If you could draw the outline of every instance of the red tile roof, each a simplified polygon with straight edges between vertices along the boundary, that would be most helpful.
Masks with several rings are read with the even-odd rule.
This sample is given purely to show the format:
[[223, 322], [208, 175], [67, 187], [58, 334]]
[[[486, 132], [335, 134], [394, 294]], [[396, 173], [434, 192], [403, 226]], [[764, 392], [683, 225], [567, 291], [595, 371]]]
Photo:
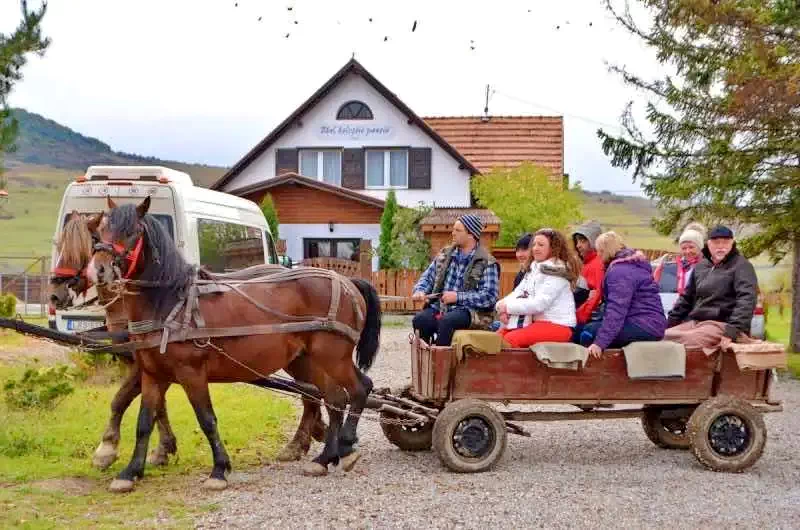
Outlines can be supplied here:
[[564, 139], [563, 118], [559, 116], [490, 116], [488, 120], [478, 116], [471, 117], [424, 117], [424, 121], [483, 173], [488, 172], [495, 168], [515, 167], [526, 161], [554, 170], [555, 178], [560, 181], [564, 171]]

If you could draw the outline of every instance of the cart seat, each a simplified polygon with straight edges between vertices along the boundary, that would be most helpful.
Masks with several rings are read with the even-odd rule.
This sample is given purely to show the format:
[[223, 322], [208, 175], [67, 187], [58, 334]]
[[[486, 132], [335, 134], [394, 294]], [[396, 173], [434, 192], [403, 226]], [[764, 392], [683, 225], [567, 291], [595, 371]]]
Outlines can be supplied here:
[[588, 356], [588, 350], [584, 347], [580, 345], [572, 343], [546, 342], [542, 342], [531, 346], [530, 349], [536, 356], [539, 361], [549, 367], [559, 369], [578, 370], [586, 364]]
[[466, 354], [489, 355], [496, 355], [501, 349], [510, 347], [497, 332], [481, 330], [459, 330], [454, 333], [453, 338], [451, 343], [457, 359], [460, 362]]
[[670, 341], [658, 341], [656, 342], [634, 342], [623, 348], [623, 352], [625, 357], [628, 377], [634, 380], [660, 380], [681, 379], [685, 378], [686, 364], [686, 352], [684, 346], [678, 343]]

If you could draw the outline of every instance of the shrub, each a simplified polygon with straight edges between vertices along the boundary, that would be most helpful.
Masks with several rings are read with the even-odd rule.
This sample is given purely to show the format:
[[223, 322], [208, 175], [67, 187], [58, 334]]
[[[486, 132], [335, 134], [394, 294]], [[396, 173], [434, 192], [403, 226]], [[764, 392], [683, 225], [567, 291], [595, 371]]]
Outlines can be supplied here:
[[10, 318], [15, 314], [16, 310], [16, 306], [17, 300], [14, 295], [9, 293], [5, 295], [0, 295], [0, 317]]
[[390, 190], [386, 197], [384, 209], [380, 221], [381, 228], [378, 251], [379, 263], [379, 269], [390, 269], [397, 268], [397, 264], [393, 258], [392, 253], [392, 241], [395, 222], [395, 217], [398, 207], [396, 196], [394, 190]]
[[32, 368], [25, 371], [21, 378], [17, 380], [11, 379], [4, 384], [5, 400], [9, 408], [24, 409], [52, 409], [65, 397], [74, 392], [74, 388], [71, 382], [74, 378], [67, 365], [58, 365], [56, 366], [36, 369]]
[[274, 202], [270, 194], [268, 192], [261, 201], [260, 206], [263, 215], [264, 215], [270, 229], [273, 240], [277, 242], [279, 238], [279, 221], [277, 211], [275, 207]]

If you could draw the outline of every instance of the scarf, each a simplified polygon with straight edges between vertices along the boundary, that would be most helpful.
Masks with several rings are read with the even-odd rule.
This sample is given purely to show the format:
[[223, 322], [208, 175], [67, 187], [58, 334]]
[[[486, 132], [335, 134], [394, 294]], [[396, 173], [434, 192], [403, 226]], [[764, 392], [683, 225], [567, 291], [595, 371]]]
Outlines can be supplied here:
[[676, 260], [677, 266], [677, 291], [679, 295], [683, 295], [691, 273], [694, 267], [699, 261], [699, 256], [692, 258], [688, 258], [682, 257]]

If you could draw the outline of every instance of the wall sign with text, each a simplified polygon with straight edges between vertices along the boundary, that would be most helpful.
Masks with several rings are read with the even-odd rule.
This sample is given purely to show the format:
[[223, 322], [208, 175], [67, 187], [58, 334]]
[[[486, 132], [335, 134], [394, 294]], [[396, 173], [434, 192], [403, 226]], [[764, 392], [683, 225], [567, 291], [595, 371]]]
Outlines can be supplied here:
[[373, 124], [367, 125], [335, 124], [323, 124], [319, 126], [318, 132], [319, 138], [332, 138], [356, 140], [381, 139], [387, 139], [392, 137], [394, 133], [394, 128], [387, 125], [377, 125]]

